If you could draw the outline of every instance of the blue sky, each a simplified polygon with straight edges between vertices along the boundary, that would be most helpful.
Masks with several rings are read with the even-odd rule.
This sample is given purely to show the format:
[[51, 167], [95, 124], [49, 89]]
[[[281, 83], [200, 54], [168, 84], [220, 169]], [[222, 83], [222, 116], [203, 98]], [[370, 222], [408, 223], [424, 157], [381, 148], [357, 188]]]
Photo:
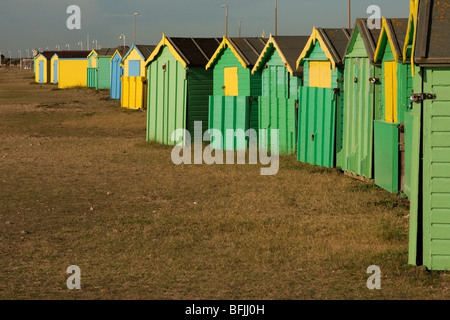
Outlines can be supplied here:
[[[66, 43], [70, 44], [70, 49], [79, 49], [78, 42], [83, 40], [83, 49], [87, 46], [87, 34], [90, 34], [90, 48], [92, 48], [92, 40], [97, 40], [101, 47], [116, 47], [124, 42], [118, 39], [121, 33], [126, 35], [127, 45], [131, 45], [133, 34], [133, 12], [139, 12], [137, 19], [137, 44], [158, 44], [163, 32], [170, 36], [211, 37], [222, 37], [225, 29], [225, 9], [221, 8], [223, 4], [229, 6], [229, 36], [238, 36], [238, 21], [242, 19], [242, 36], [260, 36], [264, 29], [266, 36], [274, 32], [274, 0], [94, 0], [1, 0], [0, 13], [0, 51], [4, 54], [10, 50], [13, 57], [19, 55], [18, 50], [25, 54], [27, 49], [40, 48], [54, 50], [57, 44], [64, 50]], [[309, 35], [313, 26], [322, 27], [347, 27], [347, 0], [278, 0], [278, 35]], [[410, 0], [352, 0], [352, 20], [370, 16], [365, 12], [370, 5], [377, 5], [381, 8], [383, 16], [394, 18], [408, 17]], [[65, 24], [69, 16], [66, 12], [69, 5], [78, 5], [81, 9], [81, 30], [68, 30]]]

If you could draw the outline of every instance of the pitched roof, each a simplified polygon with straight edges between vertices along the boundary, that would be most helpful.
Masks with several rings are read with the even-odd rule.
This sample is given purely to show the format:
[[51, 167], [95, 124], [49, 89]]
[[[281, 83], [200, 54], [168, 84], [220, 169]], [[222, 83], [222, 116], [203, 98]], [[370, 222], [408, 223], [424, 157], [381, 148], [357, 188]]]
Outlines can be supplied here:
[[146, 61], [156, 47], [155, 45], [136, 45], [137, 49], [140, 51], [144, 58]]
[[408, 26], [408, 18], [399, 18], [393, 19], [387, 18], [383, 18], [383, 20], [381, 32], [374, 58], [375, 62], [378, 62], [382, 57], [387, 43], [389, 43], [393, 52], [396, 61], [403, 61], [403, 52]]
[[87, 58], [91, 51], [74, 50], [72, 51], [59, 51], [55, 53], [52, 57], [55, 55], [57, 55], [59, 59], [82, 58]]
[[215, 64], [219, 57], [222, 51], [229, 47], [236, 56], [241, 63], [244, 68], [252, 68], [258, 60], [268, 40], [264, 38], [260, 37], [256, 37], [248, 38], [244, 37], [230, 38], [224, 37], [220, 45], [208, 63], [206, 67], [207, 69], [211, 67]]
[[375, 28], [369, 28], [368, 19], [357, 19], [356, 22], [355, 27], [352, 33], [350, 43], [349, 41], [346, 51], [347, 55], [352, 44], [355, 39], [355, 37], [358, 32], [363, 41], [370, 60], [372, 62], [374, 62], [374, 57], [381, 31], [382, 30]]
[[423, 0], [419, 2], [419, 7], [415, 46], [414, 53], [414, 61], [418, 64], [450, 64], [450, 0]]
[[[52, 58], [54, 54], [61, 52], [62, 51], [44, 51], [40, 53], [43, 57], [44, 56], [47, 60]], [[37, 57], [39, 55], [38, 53]]]
[[318, 41], [328, 58], [332, 64], [333, 70], [337, 66], [343, 66], [346, 50], [349, 42], [352, 29], [344, 28], [318, 28], [314, 27], [311, 35], [306, 46], [297, 61], [297, 67], [303, 64], [316, 43]]
[[98, 56], [104, 56], [109, 57], [113, 55], [117, 49], [115, 48], [104, 48], [96, 50], [98, 49], [92, 50], [96, 52]]
[[298, 57], [307, 43], [309, 36], [271, 36], [268, 41], [253, 69], [251, 73], [254, 73], [262, 68], [271, 54], [270, 48], [275, 48], [291, 74], [292, 75], [300, 77], [303, 72], [303, 67], [297, 68], [296, 63]]

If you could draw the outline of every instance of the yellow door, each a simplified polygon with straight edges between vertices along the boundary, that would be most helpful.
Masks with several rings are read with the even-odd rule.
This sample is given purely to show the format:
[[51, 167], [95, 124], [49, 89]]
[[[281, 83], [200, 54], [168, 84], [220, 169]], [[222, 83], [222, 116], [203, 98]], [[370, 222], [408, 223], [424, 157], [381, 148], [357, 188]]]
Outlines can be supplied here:
[[391, 123], [397, 123], [397, 68], [397, 64], [394, 60], [393, 62], [385, 62], [385, 70], [384, 74], [385, 82], [385, 121]]
[[238, 68], [236, 67], [232, 67], [228, 68], [224, 68], [224, 95], [227, 96], [238, 96]]
[[328, 61], [310, 61], [309, 63], [310, 81], [309, 86], [312, 87], [327, 88], [331, 88], [331, 63]]

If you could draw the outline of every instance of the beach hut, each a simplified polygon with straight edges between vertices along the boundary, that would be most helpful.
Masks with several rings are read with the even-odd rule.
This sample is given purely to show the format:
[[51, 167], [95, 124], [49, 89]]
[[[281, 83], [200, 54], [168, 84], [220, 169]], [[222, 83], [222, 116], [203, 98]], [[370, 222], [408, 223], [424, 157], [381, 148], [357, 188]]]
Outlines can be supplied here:
[[[282, 154], [295, 154], [296, 150], [298, 133], [297, 129], [298, 123], [298, 109], [299, 87], [301, 86], [302, 68], [297, 69], [296, 64], [297, 59], [308, 41], [309, 36], [270, 36], [268, 41], [253, 69], [251, 74], [261, 73], [262, 77], [262, 91], [261, 95], [258, 99], [258, 113], [259, 129], [268, 129], [268, 137], [267, 141], [271, 141], [270, 133], [270, 129], [279, 129], [279, 152]], [[268, 145], [264, 146], [268, 150]]]
[[357, 19], [354, 29], [345, 54], [343, 120], [343, 136], [341, 154], [342, 156], [338, 158], [337, 166], [347, 173], [363, 178], [373, 179], [373, 122], [376, 116], [378, 119], [380, 111], [376, 102], [381, 92], [381, 84], [380, 80], [381, 72], [381, 66], [374, 63], [374, 56], [380, 34], [380, 29], [373, 28], [369, 27], [367, 19]]
[[58, 52], [59, 51], [45, 51], [40, 53], [34, 58], [35, 72], [35, 82], [40, 84], [47, 83], [53, 83], [51, 82], [51, 78], [52, 68], [51, 59], [54, 54]]
[[87, 56], [91, 53], [88, 51], [75, 50], [77, 51], [61, 51], [54, 54], [51, 60], [53, 65], [53, 73], [52, 77], [53, 83], [58, 83], [58, 88], [85, 87], [87, 86], [87, 70], [89, 63]]
[[403, 63], [403, 53], [408, 23], [408, 19], [389, 19], [383, 18], [381, 32], [374, 58], [376, 63], [381, 63], [381, 96], [379, 102], [380, 111], [374, 121], [374, 178], [377, 185], [393, 193], [404, 192], [407, 196], [409, 192], [408, 180], [409, 176], [406, 162], [410, 160], [405, 156], [405, 150], [411, 147], [406, 143], [404, 125], [405, 114], [411, 104], [409, 99], [412, 88], [412, 79], [410, 67], [410, 63]]
[[242, 130], [245, 132], [250, 129], [258, 130], [258, 97], [261, 96], [262, 78], [260, 73], [252, 74], [252, 70], [267, 43], [267, 39], [260, 37], [247, 38], [243, 37], [237, 38], [232, 38], [224, 37], [213, 56], [206, 66], [206, 70], [213, 69], [213, 93], [209, 99], [209, 129], [214, 129], [222, 133], [224, 139], [221, 141], [214, 140], [211, 147], [215, 149], [234, 150], [242, 150], [248, 148], [248, 142], [240, 141], [237, 137], [232, 139], [235, 141], [227, 141], [226, 134], [227, 129], [237, 131]]
[[221, 42], [219, 38], [185, 38], [167, 37], [163, 35], [162, 39], [146, 62], [148, 82], [147, 127], [147, 140], [169, 145], [177, 144], [179, 141], [172, 141], [172, 134], [176, 129], [188, 130], [194, 139], [194, 122], [202, 122], [202, 130], [203, 134], [208, 128], [208, 105], [209, 97], [213, 92], [213, 74], [212, 69], [205, 71], [205, 67]]
[[341, 153], [342, 148], [343, 96], [342, 92], [344, 71], [344, 55], [350, 39], [351, 29], [342, 28], [334, 29], [314, 28], [311, 35], [297, 62], [297, 67], [303, 66], [304, 74], [303, 85], [300, 89], [299, 108], [299, 118], [298, 161], [329, 168], [336, 166], [336, 162]]
[[89, 66], [87, 72], [87, 86], [98, 90], [101, 89], [109, 89], [111, 84], [110, 77], [110, 61], [112, 56], [116, 50], [115, 48], [105, 48], [97, 50], [92, 50], [88, 57], [89, 62]]
[[129, 49], [129, 47], [121, 47], [116, 50], [113, 54], [110, 60], [110, 78], [111, 76], [110, 83], [110, 98], [116, 100], [120, 99], [121, 97], [122, 85], [121, 78], [124, 72], [123, 68], [122, 59], [123, 57]]
[[417, 6], [412, 6], [412, 10], [413, 44], [411, 55], [414, 63], [414, 91], [411, 96], [414, 131], [413, 135], [412, 160], [410, 234], [409, 263], [413, 265], [423, 265], [430, 270], [450, 270], [450, 0], [420, 0]]
[[122, 83], [121, 105], [123, 108], [134, 109], [145, 109], [147, 88], [146, 71], [145, 63], [148, 58], [156, 46], [150, 45], [137, 45], [133, 44], [132, 46], [123, 58], [122, 62], [124, 67], [124, 73], [121, 79]]

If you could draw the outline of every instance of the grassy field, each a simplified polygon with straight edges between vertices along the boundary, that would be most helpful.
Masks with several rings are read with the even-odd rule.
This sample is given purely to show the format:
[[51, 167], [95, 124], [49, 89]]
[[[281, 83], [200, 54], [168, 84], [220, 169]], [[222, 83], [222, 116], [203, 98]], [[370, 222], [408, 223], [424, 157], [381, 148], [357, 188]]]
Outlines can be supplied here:
[[[258, 165], [187, 165], [175, 166], [171, 160], [171, 148], [145, 142], [146, 112], [121, 110], [118, 102], [109, 100], [109, 92], [82, 88], [58, 91], [55, 86], [34, 84], [32, 71], [0, 70], [0, 299], [290, 299], [449, 299], [450, 273], [430, 272], [407, 264], [409, 215], [407, 202], [370, 184], [354, 180], [335, 170], [326, 170], [299, 163], [294, 156], [281, 158], [280, 171], [276, 176], [261, 176]], [[370, 265], [379, 265], [382, 273], [381, 290], [367, 290], [367, 269]], [[80, 266], [82, 290], [68, 290], [66, 268], [71, 265]]]

